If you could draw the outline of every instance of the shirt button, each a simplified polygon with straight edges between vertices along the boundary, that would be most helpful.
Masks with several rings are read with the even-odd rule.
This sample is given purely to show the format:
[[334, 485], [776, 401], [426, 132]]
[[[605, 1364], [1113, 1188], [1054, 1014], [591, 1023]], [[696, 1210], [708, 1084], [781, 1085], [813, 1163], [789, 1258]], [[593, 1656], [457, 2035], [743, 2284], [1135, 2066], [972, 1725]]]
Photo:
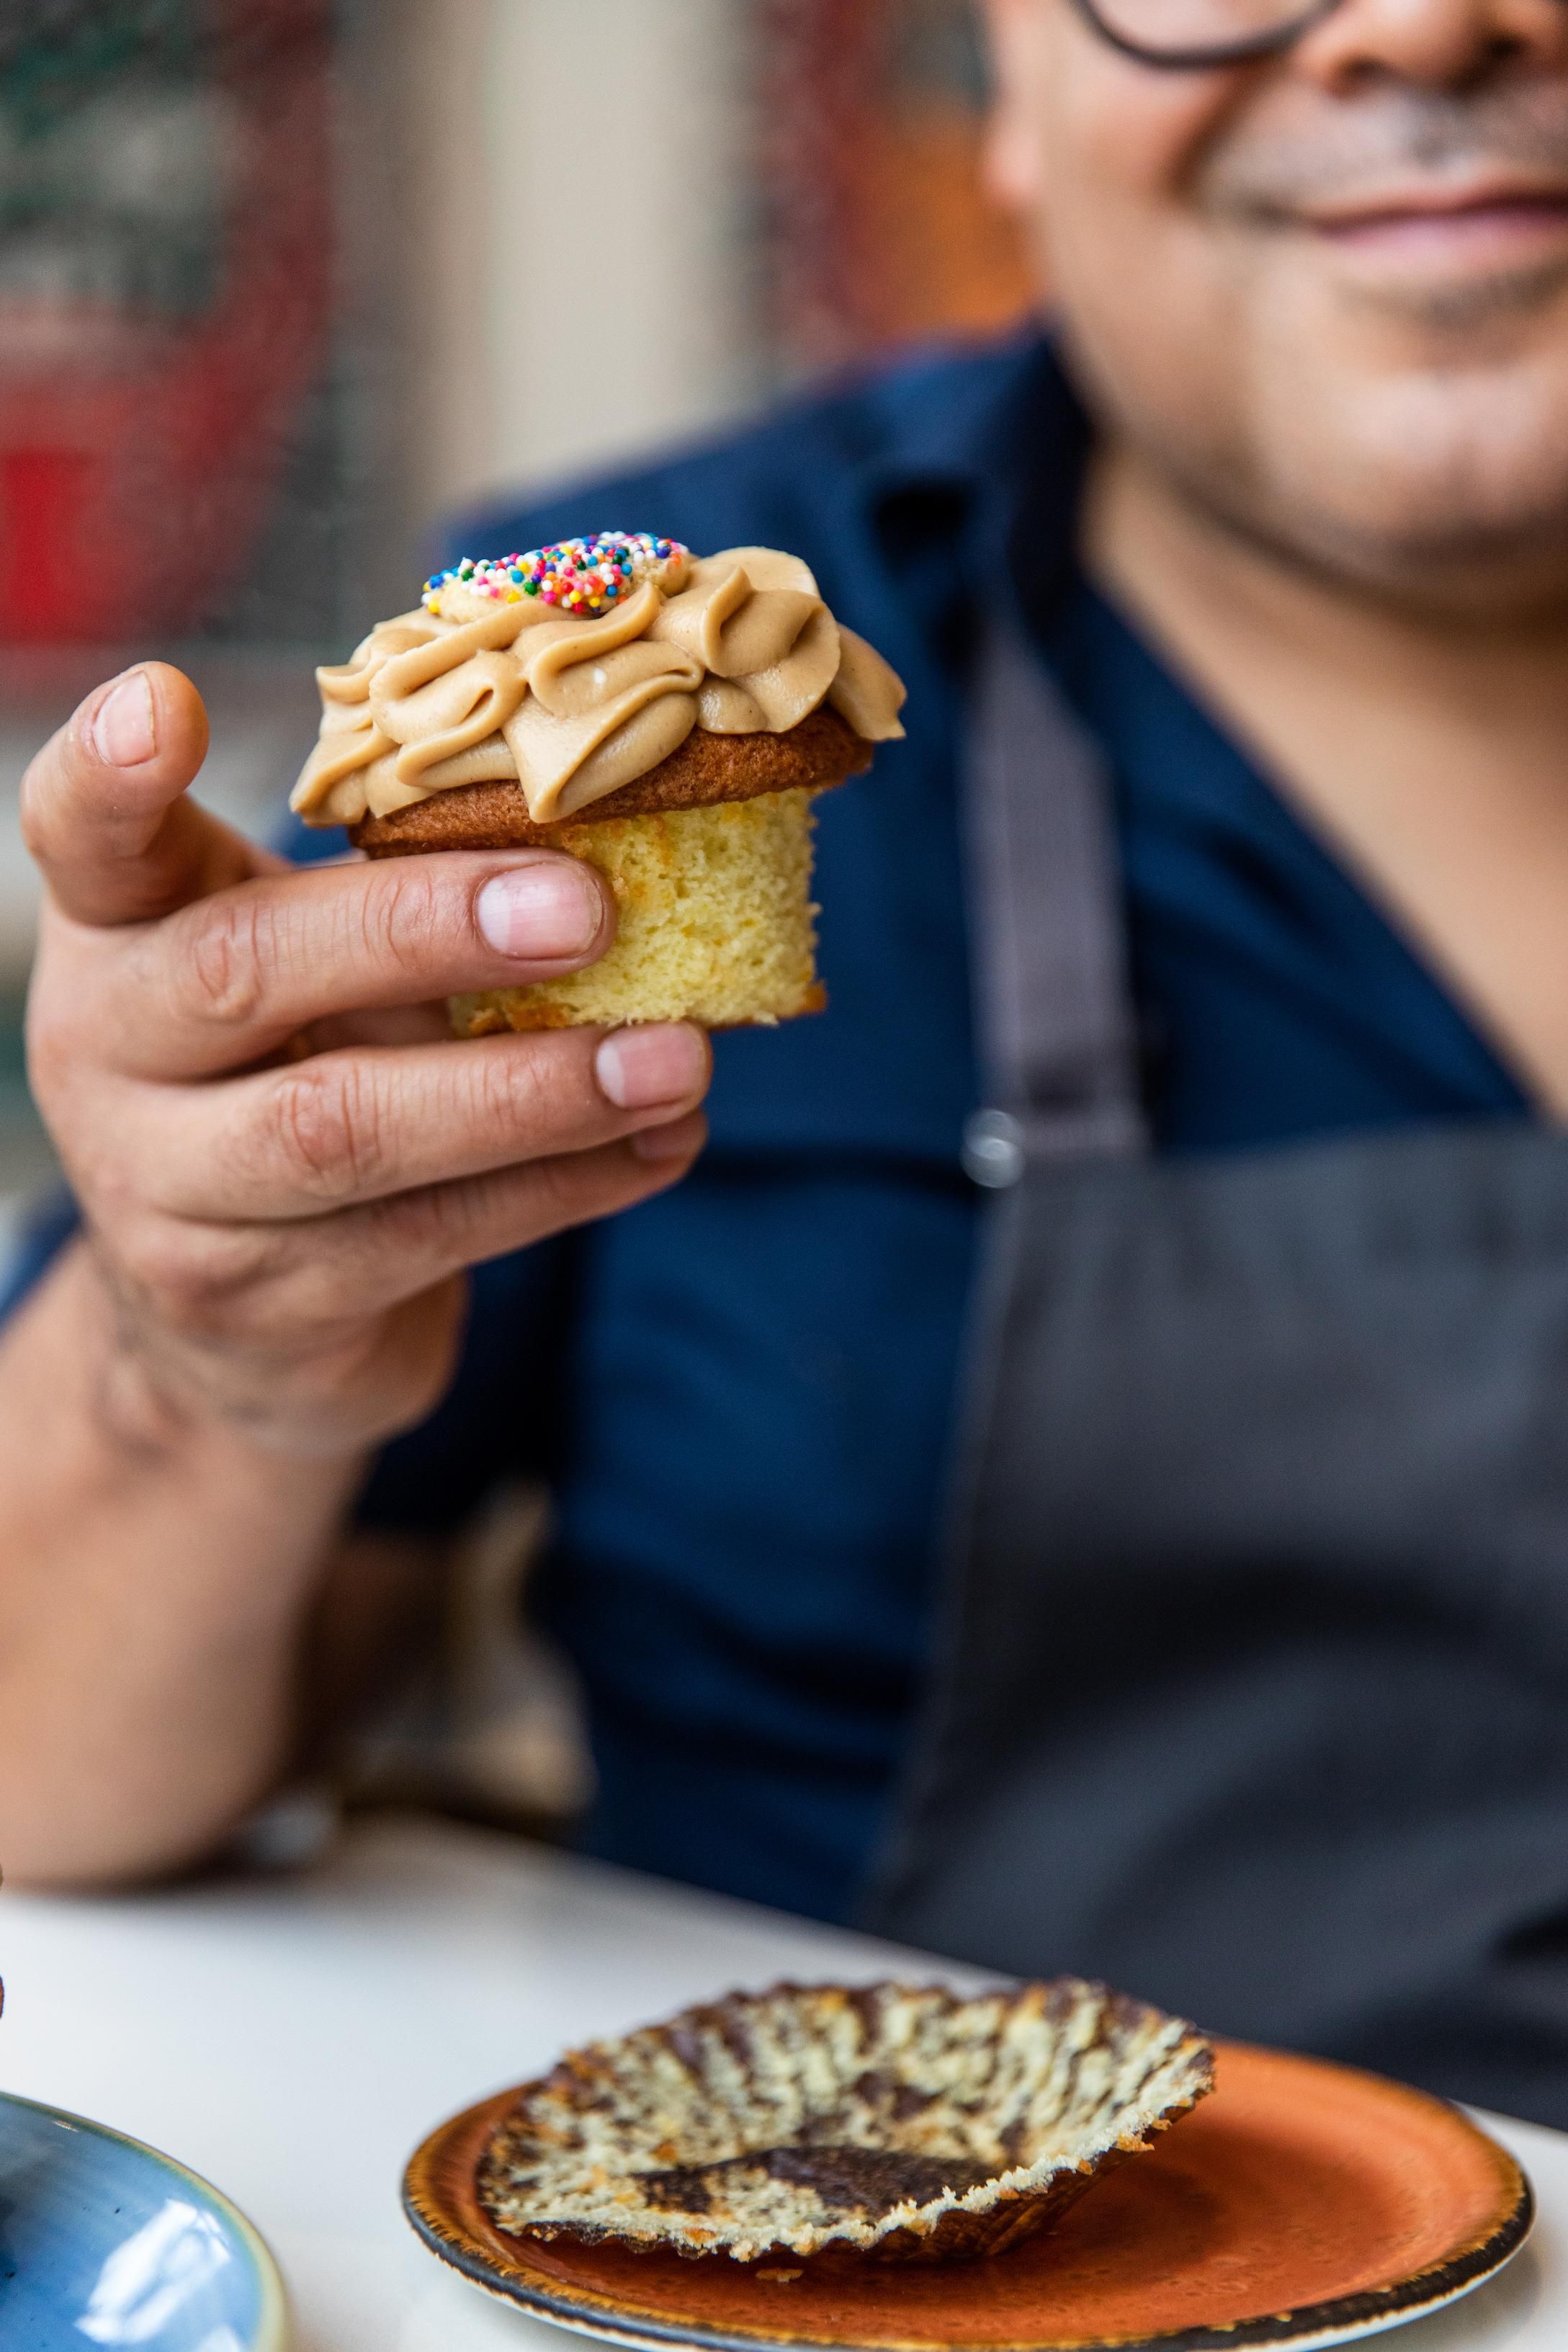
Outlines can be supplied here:
[[1025, 1154], [1020, 1124], [1009, 1114], [998, 1110], [984, 1110], [971, 1117], [965, 1129], [961, 1158], [964, 1171], [976, 1185], [988, 1190], [1006, 1190], [1018, 1184], [1025, 1172]]

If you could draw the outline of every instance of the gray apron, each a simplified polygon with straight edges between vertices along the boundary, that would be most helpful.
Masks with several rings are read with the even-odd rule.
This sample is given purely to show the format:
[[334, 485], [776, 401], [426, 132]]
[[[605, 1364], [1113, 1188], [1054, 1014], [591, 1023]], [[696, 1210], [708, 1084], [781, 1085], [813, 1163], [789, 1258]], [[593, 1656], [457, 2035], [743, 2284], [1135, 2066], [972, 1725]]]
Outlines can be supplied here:
[[1389, 2069], [1449, 2092], [1568, 2125], [1568, 1140], [1519, 1123], [1405, 1131], [1197, 1160], [1146, 1152], [1107, 780], [1099, 756], [1022, 641], [1001, 634], [984, 656], [972, 787], [981, 995], [994, 1108], [970, 1129], [970, 1172], [995, 1188], [951, 1579], [925, 1738], [869, 1921], [883, 1931], [1007, 1970], [1098, 1974], [1233, 2034], [1291, 2043]]

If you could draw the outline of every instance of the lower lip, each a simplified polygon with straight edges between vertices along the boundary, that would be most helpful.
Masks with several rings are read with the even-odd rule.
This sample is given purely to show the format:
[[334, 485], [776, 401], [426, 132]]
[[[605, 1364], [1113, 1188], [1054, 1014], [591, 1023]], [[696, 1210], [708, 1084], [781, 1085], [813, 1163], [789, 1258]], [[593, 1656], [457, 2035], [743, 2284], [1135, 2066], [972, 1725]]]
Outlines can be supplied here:
[[1316, 227], [1316, 236], [1339, 251], [1368, 261], [1441, 268], [1518, 265], [1568, 246], [1568, 199], [1507, 202], [1457, 210], [1390, 213]]

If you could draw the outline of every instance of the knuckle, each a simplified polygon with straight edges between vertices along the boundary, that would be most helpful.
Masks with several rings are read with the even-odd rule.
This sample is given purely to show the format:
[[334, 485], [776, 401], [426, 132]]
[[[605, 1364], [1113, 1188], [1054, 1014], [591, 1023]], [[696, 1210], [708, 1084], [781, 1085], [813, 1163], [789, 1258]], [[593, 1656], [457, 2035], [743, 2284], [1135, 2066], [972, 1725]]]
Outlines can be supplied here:
[[263, 1009], [279, 954], [276, 919], [268, 898], [261, 892], [223, 892], [189, 910], [174, 926], [173, 990], [178, 1008], [222, 1029], [240, 1030], [254, 1024]]
[[516, 1139], [519, 1158], [530, 1150], [549, 1151], [593, 1149], [613, 1132], [620, 1117], [605, 1101], [591, 1078], [591, 1049], [580, 1032], [514, 1040], [515, 1050], [482, 1050], [475, 1055], [472, 1079], [488, 1131]]
[[428, 992], [424, 980], [437, 960], [440, 946], [449, 930], [450, 891], [431, 868], [440, 861], [426, 859], [397, 859], [372, 870], [371, 883], [359, 900], [360, 948], [377, 965], [407, 981], [421, 992]]
[[475, 1088], [478, 1116], [486, 1133], [517, 1139], [525, 1150], [531, 1140], [542, 1141], [563, 1108], [562, 1091], [551, 1058], [536, 1052], [480, 1052], [467, 1064], [467, 1074]]
[[373, 1183], [386, 1162], [386, 1109], [377, 1086], [360, 1062], [348, 1058], [303, 1063], [279, 1077], [271, 1100], [272, 1143], [290, 1181], [311, 1202], [334, 1206], [355, 1197]]

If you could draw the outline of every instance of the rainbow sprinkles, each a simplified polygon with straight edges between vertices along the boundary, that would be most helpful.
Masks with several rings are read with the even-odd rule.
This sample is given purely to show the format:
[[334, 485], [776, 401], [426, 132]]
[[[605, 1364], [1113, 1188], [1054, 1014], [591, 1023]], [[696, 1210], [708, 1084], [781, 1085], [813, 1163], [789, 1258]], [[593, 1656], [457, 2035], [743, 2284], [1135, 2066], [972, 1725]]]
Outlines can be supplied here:
[[457, 586], [507, 604], [534, 600], [582, 618], [607, 612], [647, 580], [664, 589], [689, 562], [689, 550], [677, 541], [646, 533], [613, 530], [567, 541], [535, 551], [495, 559], [465, 560], [426, 582], [422, 603], [434, 616], [442, 618], [444, 593]]

